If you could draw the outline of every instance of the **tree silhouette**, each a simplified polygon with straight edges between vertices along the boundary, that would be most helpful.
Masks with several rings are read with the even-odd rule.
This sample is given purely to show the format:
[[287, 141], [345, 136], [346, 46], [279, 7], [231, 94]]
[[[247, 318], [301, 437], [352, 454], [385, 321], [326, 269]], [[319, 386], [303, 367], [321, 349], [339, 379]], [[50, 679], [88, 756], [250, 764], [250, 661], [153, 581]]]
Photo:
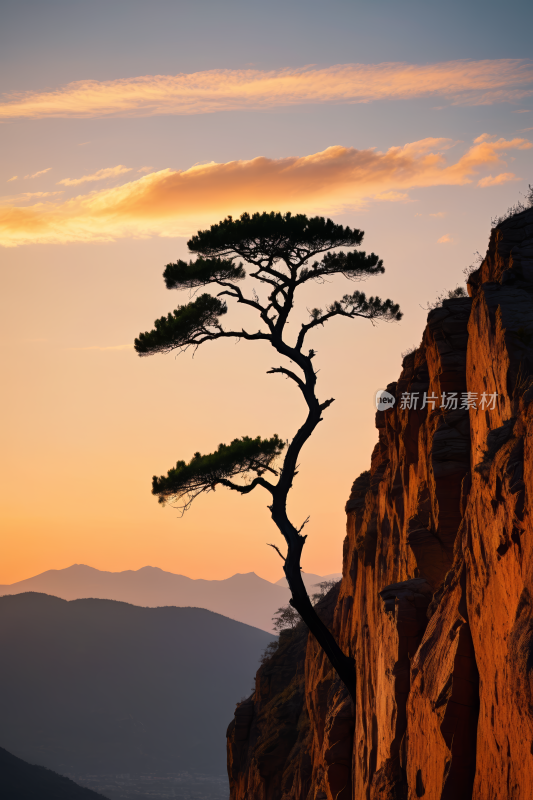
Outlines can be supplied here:
[[[310, 281], [322, 282], [330, 276], [341, 275], [350, 280], [361, 280], [384, 273], [382, 262], [376, 255], [356, 250], [345, 252], [337, 249], [360, 246], [364, 233], [321, 217], [263, 212], [234, 219], [229, 217], [192, 237], [188, 243], [189, 250], [199, 256], [195, 261], [177, 261], [166, 266], [164, 277], [168, 289], [198, 289], [210, 285], [221, 288], [216, 297], [205, 293], [156, 321], [153, 331], [140, 334], [135, 341], [135, 349], [140, 356], [186, 350], [220, 338], [269, 342], [278, 353], [292, 364], [271, 368], [268, 373], [282, 375], [294, 382], [305, 400], [308, 412], [302, 425], [287, 445], [276, 435], [269, 439], [241, 437], [207, 455], [196, 453], [190, 462], [180, 461], [162, 477], [154, 476], [152, 492], [163, 503], [180, 503], [184, 512], [199, 494], [213, 490], [219, 484], [244, 495], [260, 487], [269, 494], [271, 517], [287, 543], [286, 555], [275, 545], [271, 545], [283, 559], [285, 573], [292, 595], [290, 602], [308, 626], [353, 697], [356, 683], [354, 658], [343, 653], [332, 634], [318, 617], [302, 581], [300, 559], [306, 536], [301, 533], [306, 521], [298, 528], [289, 520], [286, 505], [302, 449], [334, 399], [319, 401], [316, 395], [317, 376], [313, 367], [314, 349], [304, 353], [305, 338], [310, 331], [336, 317], [397, 321], [402, 317], [398, 304], [356, 291], [330, 304], [325, 309], [313, 308], [308, 321], [300, 326], [294, 342], [287, 341], [287, 325], [298, 289]], [[259, 331], [226, 330], [220, 320], [228, 311], [224, 297], [256, 311], [260, 324]], [[247, 276], [239, 258], [251, 265], [250, 277], [266, 288], [267, 300], [261, 303], [255, 289], [249, 298], [237, 284]], [[273, 466], [284, 450], [285, 454], [280, 468]]]

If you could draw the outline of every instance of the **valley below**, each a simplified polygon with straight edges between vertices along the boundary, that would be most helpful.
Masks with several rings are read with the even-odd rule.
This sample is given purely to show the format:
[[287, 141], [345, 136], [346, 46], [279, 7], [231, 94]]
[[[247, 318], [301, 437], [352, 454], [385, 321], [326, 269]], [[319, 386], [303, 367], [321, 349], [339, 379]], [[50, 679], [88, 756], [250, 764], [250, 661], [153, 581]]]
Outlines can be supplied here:
[[71, 774], [67, 776], [81, 786], [86, 787], [105, 796], [111, 800], [147, 800], [151, 797], [155, 800], [227, 800], [229, 793], [228, 779], [225, 773], [218, 776], [208, 774], [183, 772], [163, 774], [158, 773], [137, 775], [133, 774], [101, 775]]

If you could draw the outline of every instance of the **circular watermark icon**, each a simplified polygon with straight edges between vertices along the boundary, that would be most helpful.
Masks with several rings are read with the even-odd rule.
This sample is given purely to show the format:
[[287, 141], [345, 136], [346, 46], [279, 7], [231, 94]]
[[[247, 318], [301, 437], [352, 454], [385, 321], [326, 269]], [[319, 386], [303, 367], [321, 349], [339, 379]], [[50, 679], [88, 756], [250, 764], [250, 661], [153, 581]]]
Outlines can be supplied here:
[[387, 391], [383, 389], [376, 390], [375, 399], [375, 404], [378, 411], [385, 411], [389, 409], [393, 408], [396, 401], [395, 397]]

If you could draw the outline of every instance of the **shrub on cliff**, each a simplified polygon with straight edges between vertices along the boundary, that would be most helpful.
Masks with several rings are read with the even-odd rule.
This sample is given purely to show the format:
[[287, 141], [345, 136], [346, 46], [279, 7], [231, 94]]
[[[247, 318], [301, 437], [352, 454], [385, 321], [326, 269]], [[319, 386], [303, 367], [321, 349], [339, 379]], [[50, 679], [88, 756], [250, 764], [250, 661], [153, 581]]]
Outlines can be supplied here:
[[301, 620], [301, 617], [295, 609], [289, 604], [279, 608], [272, 617], [273, 627], [278, 633], [284, 630], [290, 630], [296, 627]]
[[467, 292], [465, 288], [461, 286], [458, 286], [450, 290], [445, 290], [438, 294], [434, 301], [428, 301], [427, 305], [424, 308], [429, 311], [433, 310], [441, 306], [445, 300], [467, 297]]
[[[192, 237], [188, 242], [189, 250], [197, 255], [196, 261], [179, 261], [167, 265], [164, 276], [167, 288], [192, 290], [212, 286], [218, 290], [216, 297], [205, 292], [157, 321], [153, 330], [140, 334], [135, 343], [136, 352], [142, 356], [173, 351], [184, 351], [221, 338], [267, 343], [289, 364], [272, 368], [268, 373], [281, 375], [295, 384], [303, 397], [307, 415], [292, 440], [285, 443], [276, 435], [266, 439], [241, 437], [205, 456], [197, 452], [188, 463], [181, 459], [165, 475], [153, 477], [152, 490], [162, 504], [176, 502], [183, 512], [200, 495], [221, 486], [245, 495], [259, 487], [267, 493], [272, 518], [287, 545], [286, 555], [273, 543], [284, 563], [284, 570], [292, 595], [290, 606], [303, 618], [351, 693], [355, 694], [355, 669], [353, 659], [344, 654], [316, 612], [301, 577], [300, 559], [306, 536], [301, 533], [307, 520], [298, 527], [290, 521], [287, 511], [287, 497], [295, 478], [302, 449], [333, 402], [332, 398], [320, 402], [316, 393], [317, 373], [313, 367], [314, 349], [305, 350], [305, 340], [310, 331], [337, 318], [397, 321], [402, 317], [398, 304], [355, 290], [323, 308], [313, 308], [292, 339], [287, 339], [287, 326], [299, 290], [311, 281], [323, 284], [335, 275], [357, 282], [381, 274], [385, 271], [379, 256], [357, 250], [339, 251], [339, 248], [358, 247], [362, 242], [364, 233], [321, 217], [263, 212], [234, 219], [229, 217]], [[255, 331], [225, 329], [221, 321], [228, 311], [227, 300], [245, 306], [257, 315], [259, 328]], [[247, 276], [240, 258], [251, 266], [250, 276], [264, 295], [262, 301], [255, 289], [247, 296], [238, 284]], [[281, 453], [285, 452], [283, 462], [279, 465]]]
[[523, 194], [524, 200], [519, 200], [513, 205], [508, 208], [502, 215], [491, 218], [491, 226], [496, 227], [510, 217], [520, 213], [533, 207], [533, 187], [530, 183], [528, 186], [528, 190], [524, 196]]

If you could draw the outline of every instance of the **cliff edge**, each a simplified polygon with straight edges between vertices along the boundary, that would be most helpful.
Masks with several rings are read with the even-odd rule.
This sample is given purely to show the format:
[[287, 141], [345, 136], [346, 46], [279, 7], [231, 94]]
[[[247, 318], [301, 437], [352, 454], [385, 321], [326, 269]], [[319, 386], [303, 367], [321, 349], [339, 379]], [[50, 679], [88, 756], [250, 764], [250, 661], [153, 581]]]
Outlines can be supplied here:
[[533, 567], [531, 512], [533, 492], [533, 208], [504, 220], [492, 231], [487, 256], [468, 281], [469, 297], [446, 300], [430, 312], [420, 347], [405, 358], [399, 380], [386, 388], [396, 399], [395, 407], [375, 414], [379, 440], [372, 455], [370, 469], [355, 480], [348, 503], [342, 581], [322, 602], [321, 612], [346, 652], [356, 657], [358, 687], [355, 707], [313, 639], [302, 628], [283, 636], [277, 652], [258, 670], [255, 693], [238, 707], [228, 731], [228, 764], [232, 800], [502, 800], [530, 800], [533, 790]]

